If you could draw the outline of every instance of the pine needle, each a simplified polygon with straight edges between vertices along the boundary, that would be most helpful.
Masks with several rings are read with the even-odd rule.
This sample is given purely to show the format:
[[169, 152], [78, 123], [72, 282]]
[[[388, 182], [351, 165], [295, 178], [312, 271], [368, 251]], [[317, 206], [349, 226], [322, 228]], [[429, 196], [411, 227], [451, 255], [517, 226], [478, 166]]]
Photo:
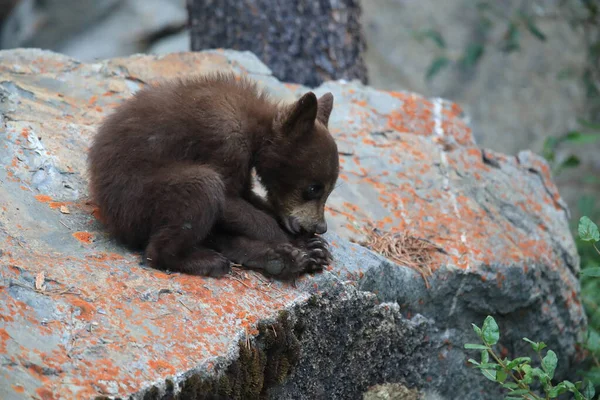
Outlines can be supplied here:
[[424, 280], [427, 288], [430, 287], [428, 279], [432, 274], [433, 252], [444, 252], [442, 249], [425, 239], [419, 238], [406, 233], [382, 232], [378, 228], [369, 227], [365, 228], [366, 240], [362, 245], [378, 253], [399, 265], [408, 267], [420, 273]]

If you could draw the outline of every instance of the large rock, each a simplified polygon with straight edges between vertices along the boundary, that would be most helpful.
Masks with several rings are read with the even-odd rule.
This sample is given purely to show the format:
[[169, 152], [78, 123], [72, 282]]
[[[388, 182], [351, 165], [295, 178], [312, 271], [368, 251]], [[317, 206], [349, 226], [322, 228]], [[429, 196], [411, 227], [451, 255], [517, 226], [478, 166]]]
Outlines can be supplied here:
[[[342, 172], [327, 209], [335, 263], [321, 275], [299, 279], [296, 286], [268, 281], [256, 272], [238, 271], [220, 280], [152, 271], [139, 265], [140, 257], [114, 244], [95, 217], [97, 211], [87, 198], [86, 150], [100, 120], [124, 99], [151, 80], [219, 70], [250, 74], [279, 98], [291, 100], [308, 89], [278, 82], [252, 54], [223, 51], [132, 57], [87, 64], [53, 53], [34, 50], [0, 51], [0, 275], [0, 398], [87, 398], [107, 396], [146, 398], [200, 398], [208, 392], [239, 398], [253, 398], [260, 392], [276, 399], [315, 398], [357, 398], [373, 384], [397, 383], [409, 388], [432, 388], [448, 398], [499, 398], [494, 385], [467, 366], [463, 343], [475, 341], [470, 323], [480, 323], [487, 314], [495, 315], [502, 329], [501, 351], [511, 355], [528, 351], [522, 336], [545, 341], [559, 356], [558, 378], [574, 372], [575, 344], [585, 325], [577, 281], [578, 259], [567, 225], [567, 211], [550, 177], [546, 163], [527, 151], [511, 157], [477, 148], [457, 105], [404, 92], [386, 92], [347, 82], [329, 82], [316, 89], [317, 95], [332, 90], [336, 103], [329, 125], [339, 144]], [[348, 240], [373, 240], [369, 226], [400, 235], [406, 254], [400, 266]], [[427, 251], [431, 243], [440, 251]]]

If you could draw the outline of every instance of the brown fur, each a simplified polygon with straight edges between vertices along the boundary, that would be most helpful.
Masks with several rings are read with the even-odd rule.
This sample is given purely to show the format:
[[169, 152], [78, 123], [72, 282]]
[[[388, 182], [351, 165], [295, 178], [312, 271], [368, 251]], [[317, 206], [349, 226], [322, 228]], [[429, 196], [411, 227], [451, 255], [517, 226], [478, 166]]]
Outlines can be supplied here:
[[[337, 180], [339, 165], [336, 144], [326, 128], [334, 97], [329, 93], [319, 99], [310, 91], [294, 104], [284, 105], [273, 102], [250, 81], [229, 75], [218, 74], [167, 82], [144, 88], [123, 104], [103, 122], [91, 147], [89, 155], [90, 184], [92, 196], [99, 206], [108, 229], [119, 241], [134, 249], [146, 248], [145, 255], [152, 267], [195, 274], [218, 276], [228, 272], [232, 261], [282, 277], [290, 277], [302, 272], [320, 269], [331, 260], [326, 243], [313, 234], [325, 232], [324, 205]], [[254, 167], [267, 192], [266, 201], [252, 191], [251, 171]]]

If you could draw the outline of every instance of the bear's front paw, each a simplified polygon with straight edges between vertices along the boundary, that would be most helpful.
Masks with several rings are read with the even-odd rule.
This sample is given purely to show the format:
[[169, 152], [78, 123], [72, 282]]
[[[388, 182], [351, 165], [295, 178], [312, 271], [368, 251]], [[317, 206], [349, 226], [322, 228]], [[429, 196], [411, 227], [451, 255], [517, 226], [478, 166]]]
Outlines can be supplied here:
[[307, 238], [297, 239], [296, 243], [298, 247], [306, 251], [309, 257], [310, 258], [315, 260], [315, 264], [308, 269], [308, 272], [319, 271], [332, 262], [332, 256], [328, 248], [327, 242], [320, 236]]
[[314, 270], [318, 262], [315, 258], [312, 258], [308, 252], [289, 243], [283, 243], [270, 250], [268, 260], [265, 266], [265, 272], [282, 279], [287, 279], [294, 278], [306, 271], [310, 271]]

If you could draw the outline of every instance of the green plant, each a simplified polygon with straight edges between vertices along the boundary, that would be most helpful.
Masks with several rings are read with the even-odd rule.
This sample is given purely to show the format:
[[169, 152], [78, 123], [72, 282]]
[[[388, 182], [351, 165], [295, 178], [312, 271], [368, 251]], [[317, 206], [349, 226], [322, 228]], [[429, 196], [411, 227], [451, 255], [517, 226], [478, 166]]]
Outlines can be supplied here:
[[557, 153], [561, 145], [565, 144], [578, 145], [587, 145], [600, 142], [600, 124], [596, 124], [583, 120], [579, 120], [580, 129], [568, 132], [560, 136], [548, 136], [545, 141], [543, 146], [542, 155], [549, 163], [555, 176], [559, 175], [564, 170], [568, 168], [574, 168], [580, 166], [581, 162], [579, 158], [576, 154], [570, 154], [558, 160]]
[[[474, 40], [468, 42], [462, 52], [456, 53], [449, 51], [442, 33], [434, 29], [428, 29], [415, 33], [415, 38], [420, 41], [430, 40], [437, 46], [437, 55], [431, 63], [426, 73], [426, 79], [431, 80], [444, 69], [453, 65], [465, 71], [477, 66], [489, 47], [494, 47], [505, 53], [510, 53], [521, 49], [520, 41], [522, 32], [526, 31], [541, 41], [546, 41], [546, 36], [537, 25], [536, 19], [531, 15], [520, 9], [507, 16], [494, 1], [481, 0], [476, 2], [476, 7], [478, 15], [477, 26], [478, 35], [474, 36]], [[494, 17], [505, 24], [504, 33], [500, 39], [494, 43], [488, 39], [489, 33], [494, 23]]]
[[[490, 0], [479, 0], [475, 2], [477, 17], [476, 33], [461, 52], [457, 53], [449, 50], [443, 34], [438, 30], [430, 28], [415, 32], [414, 37], [420, 41], [428, 40], [434, 43], [437, 48], [437, 53], [426, 72], [426, 79], [431, 80], [442, 70], [453, 65], [465, 70], [474, 69], [487, 51], [497, 49], [504, 53], [510, 53], [522, 50], [521, 42], [524, 34], [528, 34], [542, 42], [548, 41], [546, 35], [539, 27], [538, 23], [540, 19], [560, 19], [568, 21], [573, 28], [582, 32], [587, 50], [587, 64], [582, 72], [578, 77], [584, 82], [590, 102], [590, 109], [594, 114], [600, 107], [600, 6], [596, 0], [559, 0], [556, 12], [540, 16], [533, 12], [533, 7], [525, 1], [518, 8], [506, 7], [506, 3]], [[503, 23], [502, 29], [503, 35], [497, 36], [490, 34], [494, 24]], [[565, 79], [573, 76], [572, 71], [565, 70], [558, 74], [557, 79]]]
[[[552, 350], [548, 350], [542, 358], [542, 352], [547, 346], [542, 342], [535, 342], [527, 338], [522, 339], [530, 344], [533, 350], [537, 355], [540, 361], [540, 367], [533, 366], [531, 357], [519, 357], [514, 359], [502, 358], [492, 349], [498, 342], [500, 338], [499, 327], [492, 316], [487, 316], [481, 328], [473, 324], [473, 328], [483, 344], [464, 344], [465, 349], [481, 350], [481, 362], [471, 359], [467, 360], [479, 369], [486, 378], [499, 384], [507, 391], [506, 399], [510, 400], [521, 399], [553, 399], [562, 394], [569, 392], [573, 394], [576, 400], [592, 399], [595, 394], [594, 385], [588, 381], [584, 383], [580, 381], [575, 383], [566, 380], [553, 384], [552, 382], [558, 362], [556, 354]], [[544, 394], [540, 395], [535, 392], [535, 386], [540, 386]]]
[[[584, 348], [589, 351], [590, 366], [587, 370], [581, 371], [582, 375], [597, 385], [600, 384], [600, 296], [600, 266], [597, 261], [600, 252], [597, 244], [600, 239], [600, 233], [596, 224], [588, 216], [582, 216], [579, 220], [577, 228], [578, 236], [578, 249], [581, 256], [581, 271], [580, 275], [581, 285], [581, 296], [588, 320], [588, 328], [586, 340], [583, 344]], [[590, 212], [597, 213], [593, 207], [580, 205], [581, 208], [586, 207]], [[592, 246], [588, 245], [591, 241]]]

